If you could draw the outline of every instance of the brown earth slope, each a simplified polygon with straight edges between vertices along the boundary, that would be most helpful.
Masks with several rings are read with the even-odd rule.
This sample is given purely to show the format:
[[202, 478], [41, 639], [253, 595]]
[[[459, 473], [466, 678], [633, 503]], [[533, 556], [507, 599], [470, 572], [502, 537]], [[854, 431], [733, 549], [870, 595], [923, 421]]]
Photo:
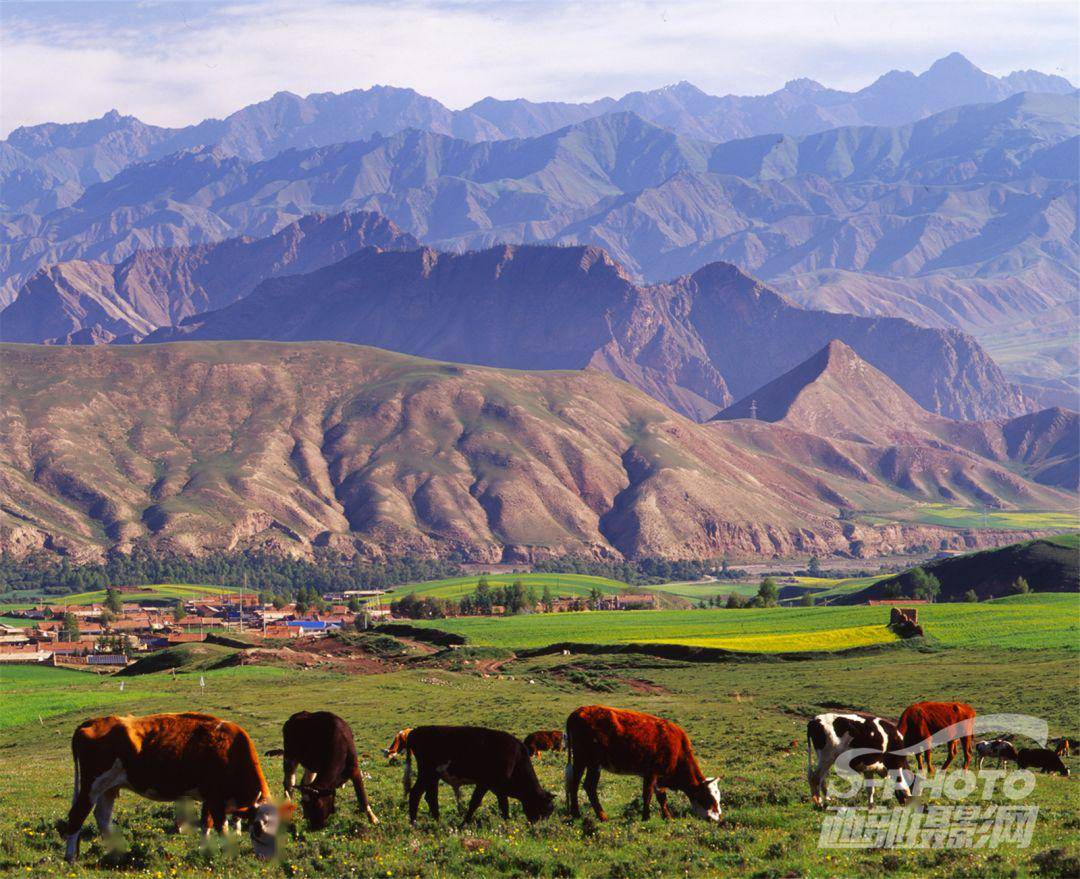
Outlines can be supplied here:
[[[712, 557], [724, 553], [766, 556], [799, 552], [870, 554], [928, 544], [978, 545], [1017, 537], [897, 525], [878, 529], [837, 519], [845, 505], [877, 510], [905, 503], [922, 488], [904, 494], [885, 472], [830, 448], [830, 441], [759, 422], [751, 425], [799, 437], [773, 453], [747, 441], [741, 422], [700, 426], [638, 391], [599, 372], [520, 372], [443, 364], [351, 345], [232, 342], [84, 348], [7, 345], [0, 349], [0, 546], [12, 553], [44, 548], [92, 558], [108, 547], [130, 548], [136, 541], [188, 553], [256, 546], [303, 555], [322, 545], [372, 556], [410, 552], [441, 556], [458, 550], [476, 561], [516, 560], [568, 553], [614, 556]], [[953, 469], [1007, 505], [1068, 509], [1073, 496], [1025, 480], [988, 461], [971, 456]], [[805, 446], [802, 463], [791, 452]]]

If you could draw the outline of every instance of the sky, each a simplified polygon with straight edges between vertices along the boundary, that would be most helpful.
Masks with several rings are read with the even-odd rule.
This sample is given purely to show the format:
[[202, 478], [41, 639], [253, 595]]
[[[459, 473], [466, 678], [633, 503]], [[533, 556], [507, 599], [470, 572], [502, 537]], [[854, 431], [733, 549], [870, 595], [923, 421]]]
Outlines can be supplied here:
[[687, 80], [713, 94], [764, 94], [795, 78], [808, 77], [835, 88], [858, 89], [890, 69], [922, 71], [938, 58], [957, 50], [986, 71], [998, 75], [1030, 67], [1079, 81], [1080, 6], [1077, 2], [931, 0], [880, 2], [873, 0], [671, 0], [662, 3], [625, 0], [439, 0], [421, 3], [408, 0], [247, 2], [128, 0], [69, 2], [0, 0], [0, 136], [21, 125], [85, 120], [115, 109], [155, 124], [177, 126], [224, 115], [283, 90], [303, 94], [387, 85], [412, 87], [456, 110], [484, 97], [582, 101]]

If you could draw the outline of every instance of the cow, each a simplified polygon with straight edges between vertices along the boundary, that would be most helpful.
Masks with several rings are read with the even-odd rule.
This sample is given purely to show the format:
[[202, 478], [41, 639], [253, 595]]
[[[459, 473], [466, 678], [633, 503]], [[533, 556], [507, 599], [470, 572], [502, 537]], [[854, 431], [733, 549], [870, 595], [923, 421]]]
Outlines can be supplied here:
[[932, 776], [934, 772], [932, 761], [933, 736], [943, 732], [948, 736], [948, 757], [941, 770], [947, 770], [956, 756], [958, 740], [963, 742], [964, 758], [963, 769], [967, 770], [971, 763], [974, 738], [975, 711], [969, 704], [958, 702], [918, 702], [909, 706], [900, 717], [898, 728], [903, 739], [905, 748], [913, 749], [918, 747], [919, 751], [915, 753], [917, 767], [921, 770], [925, 759], [927, 773]]
[[563, 751], [563, 733], [557, 730], [531, 732], [523, 741], [531, 757], [538, 758], [543, 751]]
[[[820, 714], [810, 720], [807, 725], [808, 766], [807, 773], [813, 805], [824, 807], [828, 802], [826, 778], [830, 769], [841, 756], [850, 752], [849, 767], [868, 781], [875, 777], [891, 776], [894, 782], [894, 794], [902, 805], [911, 797], [913, 776], [908, 770], [907, 756], [902, 755], [903, 741], [895, 723], [889, 720], [866, 712], [851, 711]], [[867, 785], [869, 792], [869, 803], [873, 805], [874, 787], [872, 783]]]
[[667, 788], [678, 790], [688, 796], [694, 815], [719, 823], [722, 812], [718, 779], [705, 777], [700, 769], [687, 734], [682, 728], [670, 721], [644, 713], [593, 705], [578, 708], [567, 718], [564, 739], [567, 756], [565, 779], [567, 800], [571, 817], [580, 817], [578, 791], [584, 775], [584, 788], [597, 818], [606, 822], [607, 817], [599, 801], [597, 790], [601, 769], [617, 774], [641, 776], [642, 780], [643, 818], [649, 820], [652, 797], [655, 793], [663, 817], [670, 820], [671, 814], [667, 804]]
[[415, 823], [421, 796], [425, 797], [432, 817], [439, 820], [438, 783], [441, 779], [452, 785], [474, 784], [475, 788], [462, 823], [469, 822], [488, 790], [496, 795], [502, 818], [509, 818], [509, 797], [520, 800], [527, 819], [532, 822], [548, 817], [554, 811], [554, 796], [540, 786], [527, 750], [521, 741], [509, 733], [481, 727], [461, 726], [420, 726], [409, 731], [406, 744], [406, 774], [415, 756], [417, 765], [417, 779], [409, 794], [409, 821]]
[[312, 831], [324, 828], [335, 809], [336, 790], [350, 781], [354, 787], [359, 809], [372, 825], [380, 823], [369, 803], [350, 726], [343, 718], [326, 711], [313, 712], [302, 711], [292, 714], [282, 727], [284, 748], [266, 752], [267, 756], [283, 755], [285, 796], [291, 801], [296, 784], [296, 772], [299, 765], [306, 770], [299, 787], [303, 813]]
[[101, 835], [110, 835], [112, 811], [119, 791], [125, 788], [154, 801], [173, 802], [185, 798], [202, 800], [201, 826], [205, 841], [212, 829], [225, 833], [229, 816], [249, 819], [253, 849], [258, 856], [266, 858], [275, 855], [279, 821], [291, 819], [294, 808], [290, 803], [278, 808], [273, 802], [254, 747], [246, 731], [236, 724], [207, 714], [183, 713], [131, 717], [106, 716], [85, 721], [73, 732], [74, 788], [71, 808], [61, 830], [67, 838], [66, 860], [72, 862], [78, 857], [80, 829], [92, 809]]
[[1056, 756], [1061, 757], [1066, 757], [1070, 756], [1072, 752], [1080, 747], [1080, 743], [1075, 739], [1067, 737], [1062, 737], [1052, 740], [1048, 743], [1054, 746]]
[[995, 739], [987, 741], [981, 741], [975, 744], [975, 753], [978, 759], [977, 766], [980, 771], [986, 759], [997, 759], [999, 768], [1003, 767], [1006, 760], [1017, 762], [1018, 758], [1016, 749], [1012, 743], [1005, 739]]
[[[411, 728], [404, 728], [396, 734], [389, 747], [382, 751], [390, 762], [394, 762], [398, 758], [406, 754], [407, 744]], [[411, 771], [411, 761], [406, 760], [403, 776], [404, 795], [407, 800], [412, 788]], [[445, 779], [453, 791], [457, 809], [460, 813], [462, 807], [461, 798], [461, 789], [462, 785], [455, 780]]]
[[1037, 768], [1044, 772], [1056, 772], [1064, 776], [1069, 776], [1069, 770], [1058, 755], [1052, 750], [1045, 748], [1022, 748], [1017, 753], [1017, 761], [1020, 768], [1025, 769]]

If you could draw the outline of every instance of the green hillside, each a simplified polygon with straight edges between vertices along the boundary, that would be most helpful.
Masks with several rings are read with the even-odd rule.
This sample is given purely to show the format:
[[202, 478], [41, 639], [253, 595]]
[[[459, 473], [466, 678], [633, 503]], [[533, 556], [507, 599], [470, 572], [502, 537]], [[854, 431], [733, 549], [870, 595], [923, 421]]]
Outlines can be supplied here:
[[[961, 600], [969, 590], [973, 590], [980, 600], [1008, 595], [1019, 578], [1024, 578], [1033, 592], [1075, 592], [1080, 590], [1080, 550], [1076, 533], [1047, 539], [1041, 539], [930, 562], [921, 567], [937, 578], [941, 585], [938, 601]], [[912, 575], [910, 571], [882, 579], [862, 590], [836, 595], [833, 602], [843, 604], [863, 603], [871, 599], [913, 595]]]

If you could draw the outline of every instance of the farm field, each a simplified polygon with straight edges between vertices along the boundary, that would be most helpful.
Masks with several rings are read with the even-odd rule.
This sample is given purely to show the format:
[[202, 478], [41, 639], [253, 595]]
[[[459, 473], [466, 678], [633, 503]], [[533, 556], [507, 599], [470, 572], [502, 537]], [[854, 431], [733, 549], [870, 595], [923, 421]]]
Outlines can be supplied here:
[[[679, 611], [611, 611], [495, 617], [473, 617], [417, 622], [417, 624], [462, 634], [473, 644], [510, 648], [534, 648], [562, 642], [598, 644], [662, 643], [764, 652], [795, 650], [833, 650], [894, 640], [886, 627], [888, 608], [853, 605], [849, 607], [773, 608], [731, 610], [711, 609]], [[944, 646], [990, 646], [1028, 648], [1080, 648], [1080, 596], [1042, 593], [974, 604], [942, 604], [919, 607], [919, 617], [929, 637]]]
[[546, 585], [555, 597], [588, 597], [593, 589], [598, 589], [606, 594], [613, 594], [633, 588], [620, 581], [602, 577], [574, 574], [530, 573], [523, 572], [511, 574], [471, 575], [396, 586], [388, 591], [392, 599], [411, 593], [417, 596], [447, 599], [458, 599], [467, 594], [474, 592], [481, 576], [485, 577], [491, 586], [506, 586], [520, 580], [526, 588], [533, 587], [539, 594]]
[[[175, 677], [157, 674], [119, 680], [48, 669], [0, 669], [0, 702], [21, 704], [35, 689], [61, 695], [54, 712], [40, 716], [22, 707], [0, 727], [0, 780], [6, 796], [0, 815], [0, 875], [27, 877], [78, 876], [367, 877], [538, 876], [558, 877], [783, 876], [1065, 876], [1075, 871], [1079, 798], [1075, 780], [1039, 775], [1032, 798], [1041, 808], [1030, 849], [895, 851], [818, 849], [821, 815], [810, 808], [805, 777], [805, 718], [837, 704], [895, 715], [915, 699], [938, 696], [971, 701], [981, 713], [1020, 711], [1048, 719], [1052, 736], [1080, 728], [1075, 699], [1075, 653], [1057, 650], [1016, 652], [989, 648], [916, 651], [781, 663], [688, 663], [638, 656], [550, 656], [512, 661], [495, 676], [428, 668], [364, 676], [251, 666]], [[54, 822], [66, 814], [71, 795], [70, 733], [79, 721], [96, 713], [201, 710], [237, 721], [250, 731], [259, 752], [280, 745], [280, 724], [300, 708], [334, 710], [352, 723], [380, 825], [371, 827], [355, 813], [352, 792], [341, 790], [338, 811], [325, 831], [284, 837], [278, 862], [260, 863], [252, 857], [246, 836], [236, 852], [201, 853], [196, 835], [171, 832], [171, 808], [122, 792], [114, 815], [122, 840], [119, 851], [106, 852], [93, 830], [87, 830], [78, 867], [66, 868]], [[401, 796], [401, 768], [386, 765], [378, 752], [401, 726], [438, 722], [483, 724], [524, 734], [535, 729], [558, 728], [574, 707], [597, 702], [644, 710], [671, 718], [687, 728], [704, 771], [721, 777], [725, 819], [715, 826], [692, 818], [683, 795], [672, 792], [675, 820], [640, 820], [640, 785], [636, 779], [603, 774], [599, 791], [611, 821], [570, 821], [563, 808], [561, 755], [547, 756], [536, 764], [542, 785], [560, 794], [555, 816], [534, 826], [526, 824], [516, 801], [504, 823], [489, 797], [473, 825], [460, 830], [449, 789], [442, 787], [443, 822], [434, 824], [422, 805], [418, 825], [409, 827]], [[272, 790], [281, 791], [281, 761], [263, 759]]]
[[873, 514], [863, 517], [868, 522], [906, 521], [959, 528], [976, 529], [986, 528], [1012, 530], [1029, 530], [1076, 529], [1080, 521], [1075, 513], [1056, 511], [991, 510], [985, 512], [968, 507], [937, 503], [917, 503], [908, 508], [881, 514]]
[[693, 603], [719, 595], [724, 596], [735, 594], [749, 597], [757, 594], [761, 579], [751, 582], [745, 582], [729, 580], [716, 580], [705, 582], [677, 582], [661, 584], [647, 587], [649, 591], [664, 593], [684, 599]]

